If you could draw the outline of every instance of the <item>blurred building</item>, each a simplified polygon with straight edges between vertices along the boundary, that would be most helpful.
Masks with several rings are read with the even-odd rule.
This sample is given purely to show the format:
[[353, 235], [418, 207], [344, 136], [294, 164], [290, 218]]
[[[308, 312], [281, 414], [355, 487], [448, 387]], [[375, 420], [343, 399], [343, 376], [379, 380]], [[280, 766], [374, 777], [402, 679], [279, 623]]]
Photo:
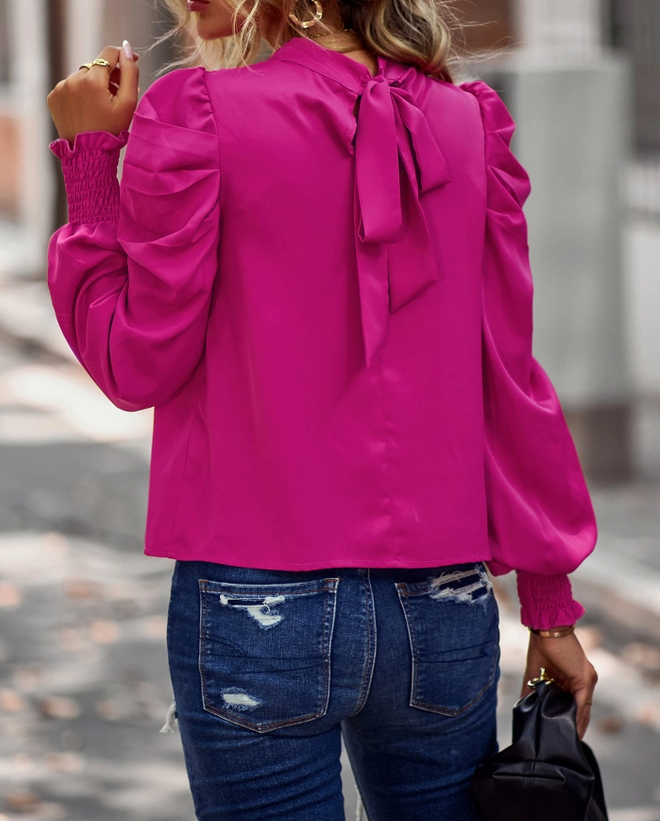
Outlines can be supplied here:
[[458, 4], [466, 17], [481, 25], [466, 30], [467, 44], [472, 51], [485, 53], [497, 49], [517, 49], [523, 47], [547, 52], [556, 49], [563, 53], [568, 50], [594, 53], [604, 48], [610, 48], [626, 57], [631, 65], [630, 101], [633, 155], [626, 192], [627, 204], [636, 216], [660, 222], [660, 3], [656, 0], [460, 0]]
[[530, 252], [535, 282], [535, 353], [555, 382], [587, 472], [594, 478], [622, 479], [632, 471], [655, 476], [660, 470], [660, 438], [654, 451], [640, 435], [644, 429], [660, 428], [660, 326], [656, 320], [660, 296], [660, 3], [656, 0], [505, 0], [480, 3], [464, 0], [466, 14], [485, 23], [471, 43], [482, 54], [473, 71], [497, 87], [518, 123], [513, 148], [531, 175], [533, 192], [525, 208], [530, 228]]
[[[47, 93], [58, 81], [77, 69], [80, 64], [94, 59], [105, 45], [119, 45], [126, 37], [139, 52], [149, 46], [164, 30], [165, 12], [156, 9], [153, 0], [0, 0], [0, 218], [10, 221], [24, 248], [21, 267], [28, 274], [38, 274], [43, 268], [47, 238], [65, 215], [56, 161], [48, 149], [48, 141], [57, 138], [46, 103]], [[148, 86], [154, 70], [170, 57], [166, 45], [160, 45], [141, 61], [141, 91]]]
[[[660, 432], [660, 324], [657, 319], [660, 303], [660, 2], [656, 0], [607, 0], [605, 38], [614, 48], [628, 55], [631, 61], [633, 82], [629, 92], [633, 116], [632, 135], [634, 153], [627, 173], [627, 202], [629, 209], [629, 228], [627, 242], [628, 325], [636, 406], [641, 419], [649, 430]], [[660, 461], [660, 443], [656, 435], [656, 447], [640, 447], [637, 460], [646, 473], [657, 474]]]
[[591, 477], [620, 480], [631, 474], [633, 459], [633, 389], [626, 327], [625, 262], [625, 173], [630, 158], [629, 61], [603, 42], [603, 7], [598, 0], [521, 0], [513, 6], [515, 48], [480, 67], [479, 73], [499, 91], [518, 125], [512, 148], [531, 176], [532, 193], [525, 207], [529, 228], [530, 256], [535, 285], [534, 352], [555, 383], [584, 466]]

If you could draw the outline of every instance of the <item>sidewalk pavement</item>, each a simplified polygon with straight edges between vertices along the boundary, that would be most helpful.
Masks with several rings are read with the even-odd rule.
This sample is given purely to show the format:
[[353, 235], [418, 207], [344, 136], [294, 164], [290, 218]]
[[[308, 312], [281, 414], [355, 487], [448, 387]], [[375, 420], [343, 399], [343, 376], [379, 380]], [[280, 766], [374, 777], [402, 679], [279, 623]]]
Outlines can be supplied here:
[[[612, 628], [634, 633], [638, 638], [660, 643], [660, 466], [656, 474], [621, 485], [590, 487], [599, 526], [599, 538], [595, 550], [571, 575], [574, 594], [587, 610], [584, 624], [593, 620], [605, 623]], [[2, 242], [0, 242], [0, 334], [10, 338], [26, 350], [37, 350], [70, 362], [76, 361], [61, 334], [52, 309], [45, 281], [10, 275], [7, 256], [2, 257]], [[496, 585], [502, 596], [516, 601], [515, 573], [496, 579]], [[647, 436], [659, 436], [653, 425], [647, 425]], [[645, 451], [657, 446], [653, 441]]]

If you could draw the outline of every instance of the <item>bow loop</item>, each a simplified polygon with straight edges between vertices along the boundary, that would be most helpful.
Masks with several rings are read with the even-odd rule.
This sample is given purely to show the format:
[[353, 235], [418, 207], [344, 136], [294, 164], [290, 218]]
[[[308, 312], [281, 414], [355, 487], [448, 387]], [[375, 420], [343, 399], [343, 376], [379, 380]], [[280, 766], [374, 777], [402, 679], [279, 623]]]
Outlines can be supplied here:
[[426, 192], [450, 181], [450, 176], [448, 164], [432, 132], [427, 119], [417, 106], [411, 95], [403, 88], [392, 86], [393, 97], [398, 107], [399, 114], [411, 137], [416, 157], [425, 159], [422, 163], [418, 165], [420, 174], [418, 181], [419, 192]]

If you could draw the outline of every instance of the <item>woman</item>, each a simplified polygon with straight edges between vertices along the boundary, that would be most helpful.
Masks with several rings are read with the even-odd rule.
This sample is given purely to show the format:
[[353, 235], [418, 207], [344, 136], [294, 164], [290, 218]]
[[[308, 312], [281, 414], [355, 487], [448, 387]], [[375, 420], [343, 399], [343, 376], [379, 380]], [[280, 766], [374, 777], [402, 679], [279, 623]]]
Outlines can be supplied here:
[[[583, 738], [597, 676], [572, 629], [585, 610], [573, 597], [568, 576], [595, 548], [597, 529], [588, 490], [554, 388], [531, 353], [532, 289], [523, 205], [530, 189], [528, 177], [509, 149], [514, 125], [499, 96], [483, 81], [455, 84], [450, 69], [449, 14], [438, 0], [364, 0], [348, 3], [264, 0], [232, 7], [227, 0], [167, 1], [198, 45], [191, 65], [159, 77], [137, 104], [138, 70], [129, 45], [109, 48], [56, 86], [47, 99], [60, 137], [50, 146], [63, 163], [70, 221], [55, 232], [49, 246], [49, 286], [60, 327], [79, 361], [113, 403], [127, 411], [155, 407], [145, 553], [176, 559], [168, 618], [168, 651], [177, 718], [198, 819], [341, 819], [340, 742], [342, 734], [370, 821], [476, 818], [468, 787], [477, 764], [496, 751], [496, 703], [499, 674], [499, 614], [490, 577], [516, 570], [522, 623], [531, 629], [521, 696], [541, 666], [576, 697], [578, 732]], [[268, 60], [253, 62], [264, 39], [274, 49]], [[116, 175], [119, 151], [126, 144], [120, 187]]]

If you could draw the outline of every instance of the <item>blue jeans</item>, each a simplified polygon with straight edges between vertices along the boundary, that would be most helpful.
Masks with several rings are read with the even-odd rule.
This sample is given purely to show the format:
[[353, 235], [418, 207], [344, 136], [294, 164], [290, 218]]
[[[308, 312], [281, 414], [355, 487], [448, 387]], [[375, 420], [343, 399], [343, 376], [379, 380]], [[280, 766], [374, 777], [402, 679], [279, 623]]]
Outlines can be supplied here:
[[198, 821], [265, 821], [344, 821], [340, 757], [342, 736], [369, 821], [477, 821], [478, 815], [468, 789], [476, 765], [498, 750], [496, 730], [497, 685], [500, 675], [499, 610], [484, 562], [420, 569], [333, 568], [309, 571], [262, 570], [195, 561], [175, 562], [168, 616], [167, 646], [174, 699], [172, 714], [178, 723], [189, 781]]

